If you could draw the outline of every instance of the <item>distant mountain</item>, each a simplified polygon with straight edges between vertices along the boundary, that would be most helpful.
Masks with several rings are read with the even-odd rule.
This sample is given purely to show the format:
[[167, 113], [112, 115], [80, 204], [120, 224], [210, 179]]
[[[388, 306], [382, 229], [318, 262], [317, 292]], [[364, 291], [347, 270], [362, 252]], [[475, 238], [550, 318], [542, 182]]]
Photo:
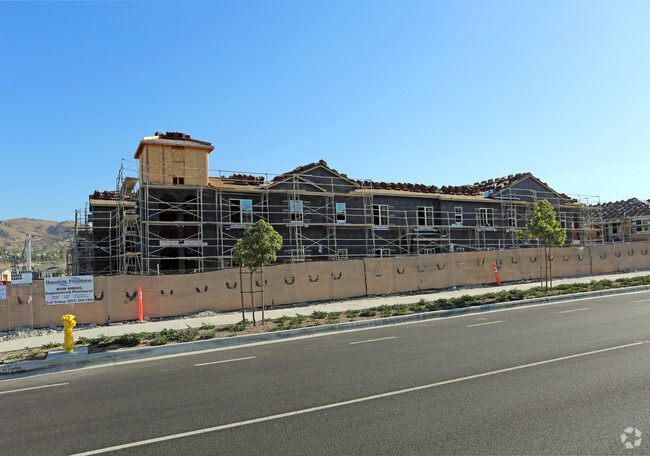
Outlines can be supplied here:
[[36, 263], [41, 262], [58, 262], [65, 261], [65, 252], [69, 246], [73, 235], [74, 221], [59, 222], [47, 220], [25, 218], [0, 220], [0, 262], [5, 263], [11, 262], [13, 256], [17, 256], [17, 261], [22, 262], [20, 259], [24, 250], [26, 234], [32, 235], [32, 261]]

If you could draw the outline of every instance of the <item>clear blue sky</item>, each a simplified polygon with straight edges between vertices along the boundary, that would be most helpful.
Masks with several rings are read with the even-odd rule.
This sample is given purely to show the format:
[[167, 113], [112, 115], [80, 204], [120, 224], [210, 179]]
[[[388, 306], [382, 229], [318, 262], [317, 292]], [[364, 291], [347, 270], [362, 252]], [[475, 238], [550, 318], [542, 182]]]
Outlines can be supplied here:
[[68, 2], [0, 2], [0, 112], [2, 201], [0, 219], [27, 217], [60, 220], [71, 219], [93, 190], [114, 189], [121, 158], [132, 158], [140, 139], [157, 131], [181, 131], [216, 145], [210, 160], [210, 169], [280, 173], [322, 158], [339, 171], [356, 178], [441, 185], [460, 185], [528, 170], [562, 193], [600, 195], [602, 202], [636, 197], [650, 199], [650, 0], [587, 1], [558, 0], [296, 1], [230, 1], [210, 2]]

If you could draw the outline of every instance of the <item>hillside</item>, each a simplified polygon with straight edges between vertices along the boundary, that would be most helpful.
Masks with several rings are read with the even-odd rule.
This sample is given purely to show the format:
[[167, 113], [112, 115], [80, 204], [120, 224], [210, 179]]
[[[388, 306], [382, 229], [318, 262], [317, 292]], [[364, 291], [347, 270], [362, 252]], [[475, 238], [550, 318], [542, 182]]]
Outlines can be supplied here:
[[57, 263], [65, 260], [65, 253], [73, 236], [74, 221], [58, 222], [54, 221], [26, 218], [0, 220], [0, 263], [10, 263], [14, 255], [21, 264], [25, 241], [25, 235], [28, 233], [32, 235], [32, 261], [36, 263], [41, 262], [52, 262]]

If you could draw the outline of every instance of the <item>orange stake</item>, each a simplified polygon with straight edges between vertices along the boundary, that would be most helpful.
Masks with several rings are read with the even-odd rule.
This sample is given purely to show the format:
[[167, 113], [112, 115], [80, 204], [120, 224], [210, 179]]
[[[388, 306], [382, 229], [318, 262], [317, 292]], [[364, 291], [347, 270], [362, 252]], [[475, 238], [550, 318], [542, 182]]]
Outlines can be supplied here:
[[142, 288], [140, 287], [138, 287], [138, 293], [139, 321], [142, 322], [143, 322], [143, 309], [142, 292]]
[[500, 287], [500, 281], [498, 273], [498, 269], [495, 262], [493, 262], [493, 266], [495, 275], [496, 277], [498, 287], [499, 285]]

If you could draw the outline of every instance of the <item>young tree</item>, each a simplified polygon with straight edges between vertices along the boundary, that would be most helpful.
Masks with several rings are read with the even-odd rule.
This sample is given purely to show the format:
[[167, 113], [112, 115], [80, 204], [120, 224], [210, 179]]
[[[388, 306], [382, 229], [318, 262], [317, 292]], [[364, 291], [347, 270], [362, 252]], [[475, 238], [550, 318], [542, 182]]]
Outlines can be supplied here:
[[262, 324], [264, 324], [264, 290], [263, 265], [271, 263], [276, 260], [276, 253], [282, 246], [282, 236], [268, 223], [260, 219], [254, 226], [249, 228], [244, 232], [244, 236], [236, 242], [233, 252], [233, 258], [241, 264], [245, 264], [249, 268], [250, 276], [251, 302], [251, 307], [253, 314], [253, 322], [256, 326], [254, 310], [253, 281], [253, 275], [259, 269], [261, 273], [262, 313]]
[[551, 252], [552, 247], [560, 247], [564, 245], [566, 238], [566, 230], [562, 228], [557, 220], [555, 211], [548, 200], [540, 200], [535, 203], [533, 210], [529, 216], [525, 230], [517, 230], [516, 235], [519, 237], [535, 239], [540, 243], [540, 250], [543, 246], [545, 254], [545, 264], [548, 264], [550, 283], [550, 287], [552, 291], [552, 279]]

